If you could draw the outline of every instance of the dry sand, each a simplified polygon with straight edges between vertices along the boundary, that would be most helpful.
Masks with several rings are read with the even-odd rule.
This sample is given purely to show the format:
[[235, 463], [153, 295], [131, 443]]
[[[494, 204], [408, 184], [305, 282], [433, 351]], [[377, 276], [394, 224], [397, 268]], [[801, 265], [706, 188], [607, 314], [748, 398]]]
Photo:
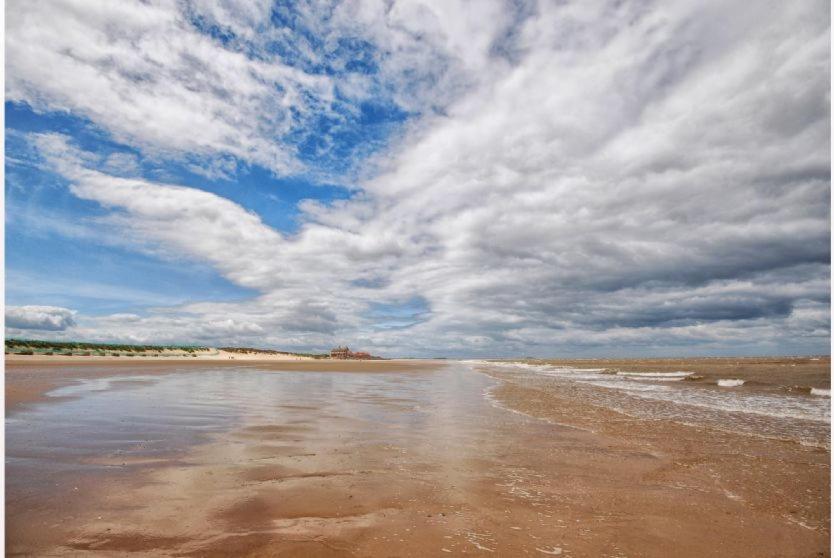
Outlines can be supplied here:
[[[61, 363], [69, 363], [81, 361], [88, 362], [101, 362], [146, 361], [157, 362], [212, 361], [230, 361], [282, 362], [311, 361], [318, 360], [311, 357], [291, 354], [255, 352], [246, 353], [240, 352], [233, 352], [216, 349], [191, 353], [173, 350], [127, 353], [131, 356], [115, 356], [111, 355], [95, 356], [77, 356], [57, 354], [49, 355], [42, 354], [26, 355], [11, 353], [5, 354], [5, 362], [10, 363], [25, 363], [29, 362], [46, 363], [52, 362]], [[125, 355], [125, 351], [119, 353]]]
[[[574, 402], [549, 389], [547, 382], [490, 371], [500, 384], [457, 363], [415, 362], [316, 362], [262, 363], [227, 369], [281, 386], [282, 375], [262, 376], [276, 371], [350, 371], [360, 373], [333, 377], [286, 375], [286, 381], [301, 378], [303, 389], [293, 396], [280, 391], [263, 400], [229, 387], [228, 398], [245, 398], [250, 412], [231, 428], [218, 428], [200, 443], [144, 459], [105, 454], [85, 458], [103, 466], [94, 473], [62, 473], [46, 478], [27, 468], [29, 477], [7, 489], [7, 552], [11, 555], [67, 555], [94, 552], [98, 555], [251, 556], [437, 556], [456, 555], [513, 556], [830, 556], [830, 451], [664, 422], [646, 422]], [[200, 365], [180, 362], [82, 366], [9, 365], [6, 378], [7, 396], [16, 417], [26, 418], [27, 403], [44, 401], [43, 390], [85, 378], [168, 375], [200, 370]], [[498, 406], [482, 396], [489, 389]]]

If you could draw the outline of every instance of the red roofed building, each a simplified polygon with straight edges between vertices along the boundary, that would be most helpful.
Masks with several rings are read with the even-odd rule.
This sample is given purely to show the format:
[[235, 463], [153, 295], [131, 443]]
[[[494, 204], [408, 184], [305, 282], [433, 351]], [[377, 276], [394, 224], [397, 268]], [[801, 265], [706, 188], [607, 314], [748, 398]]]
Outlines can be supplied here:
[[346, 346], [339, 346], [330, 350], [330, 358], [335, 359], [349, 359], [353, 357], [353, 354], [350, 349]]
[[355, 352], [351, 351], [348, 346], [338, 346], [330, 350], [330, 359], [351, 360], [375, 360], [380, 357], [375, 357], [371, 354], [363, 351]]

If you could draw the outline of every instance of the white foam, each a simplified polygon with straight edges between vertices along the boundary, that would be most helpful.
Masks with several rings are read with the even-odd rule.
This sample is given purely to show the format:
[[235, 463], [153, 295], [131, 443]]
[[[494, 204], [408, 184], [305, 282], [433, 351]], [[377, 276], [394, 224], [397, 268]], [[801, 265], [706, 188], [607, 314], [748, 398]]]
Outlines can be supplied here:
[[618, 371], [617, 375], [651, 378], [656, 377], [685, 377], [690, 375], [692, 373], [683, 371], [669, 372], [634, 372]]
[[[614, 391], [645, 399], [682, 403], [701, 408], [729, 412], [737, 412], [777, 418], [802, 419], [818, 422], [830, 422], [830, 408], [826, 398], [830, 396], [830, 390], [816, 389], [813, 398], [796, 397], [791, 395], [779, 396], [759, 394], [745, 390], [729, 389], [718, 391], [707, 391], [689, 388], [681, 389], [676, 386], [684, 383], [674, 382], [675, 386], [652, 380], [658, 376], [643, 377], [630, 375], [628, 373], [602, 374], [583, 369], [542, 365], [522, 365], [521, 368], [539, 374]], [[740, 379], [719, 379], [717, 385], [727, 388], [734, 388], [744, 385], [744, 381]], [[681, 375], [686, 372], [644, 372], [631, 374], [672, 374]], [[503, 363], [507, 367], [517, 366], [522, 363]]]
[[716, 384], [721, 387], [737, 387], [742, 386], [745, 382], [744, 380], [736, 379], [719, 379]]
[[594, 386], [621, 390], [639, 392], [653, 392], [667, 390], [671, 388], [664, 386], [648, 384], [643, 384], [635, 382], [628, 382], [612, 380], [610, 381], [601, 380], [597, 381], [582, 382]]
[[655, 381], [680, 381], [690, 376], [692, 373], [683, 371], [673, 372], [624, 372], [620, 371], [615, 374], [617, 375], [632, 379]]
[[[830, 389], [816, 388], [811, 396], [801, 396], [788, 392], [781, 394], [752, 389], [738, 389], [744, 383], [741, 379], [727, 378], [721, 380], [722, 389], [704, 389], [703, 383], [657, 381], [651, 377], [642, 377], [619, 373], [601, 373], [583, 369], [542, 365], [526, 365], [503, 363], [502, 369], [516, 367], [516, 371], [551, 377], [555, 382], [575, 385], [578, 391], [570, 391], [571, 395], [628, 415], [652, 419], [671, 419], [681, 423], [701, 426], [710, 425], [718, 429], [769, 438], [795, 440], [807, 446], [830, 448]], [[580, 386], [587, 386], [591, 390], [585, 390]]]

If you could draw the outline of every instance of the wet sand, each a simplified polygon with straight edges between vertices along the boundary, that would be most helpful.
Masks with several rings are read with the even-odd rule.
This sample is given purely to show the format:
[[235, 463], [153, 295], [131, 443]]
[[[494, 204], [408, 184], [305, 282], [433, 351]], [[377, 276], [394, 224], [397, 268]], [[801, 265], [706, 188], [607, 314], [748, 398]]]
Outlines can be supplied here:
[[237, 556], [440, 556], [453, 555], [536, 556], [829, 556], [829, 450], [658, 421], [639, 420], [562, 397], [546, 380], [463, 363], [389, 362], [308, 362], [210, 366], [205, 363], [54, 367], [9, 366], [5, 383], [15, 405], [7, 421], [7, 554], [12, 555], [96, 555]]
[[[123, 359], [104, 357], [68, 357], [60, 356], [7, 358], [5, 362], [6, 377], [5, 388], [6, 415], [27, 403], [47, 401], [46, 393], [54, 389], [90, 379], [117, 376], [169, 374], [184, 370], [205, 369], [228, 367], [243, 370], [254, 367], [260, 370], [289, 371], [389, 372], [415, 370], [415, 361], [407, 360], [351, 361], [329, 360], [265, 360], [261, 361], [250, 359], [245, 362], [226, 360], [211, 361], [208, 365], [203, 359], [190, 360], [180, 359], [153, 359], [147, 358]], [[441, 365], [440, 361], [420, 361], [419, 370], [432, 369]]]

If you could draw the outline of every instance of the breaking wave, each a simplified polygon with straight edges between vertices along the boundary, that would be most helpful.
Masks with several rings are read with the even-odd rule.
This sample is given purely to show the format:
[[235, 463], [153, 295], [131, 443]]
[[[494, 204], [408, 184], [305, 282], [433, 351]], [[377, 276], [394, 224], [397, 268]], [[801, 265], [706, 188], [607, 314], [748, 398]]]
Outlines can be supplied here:
[[789, 439], [816, 446], [828, 446], [830, 437], [830, 390], [821, 388], [777, 387], [737, 378], [727, 378], [703, 382], [703, 377], [686, 371], [662, 372], [631, 372], [600, 368], [579, 368], [546, 364], [476, 361], [470, 362], [476, 365], [511, 372], [549, 378], [560, 385], [559, 389], [564, 394], [621, 412], [650, 419], [667, 419], [685, 423], [710, 425], [716, 428], [762, 436]]
[[680, 381], [685, 379], [692, 375], [692, 373], [683, 371], [673, 372], [627, 372], [617, 371], [616, 375], [635, 379], [655, 381]]
[[719, 379], [716, 384], [721, 387], [738, 387], [744, 385], [745, 381], [738, 379]]

